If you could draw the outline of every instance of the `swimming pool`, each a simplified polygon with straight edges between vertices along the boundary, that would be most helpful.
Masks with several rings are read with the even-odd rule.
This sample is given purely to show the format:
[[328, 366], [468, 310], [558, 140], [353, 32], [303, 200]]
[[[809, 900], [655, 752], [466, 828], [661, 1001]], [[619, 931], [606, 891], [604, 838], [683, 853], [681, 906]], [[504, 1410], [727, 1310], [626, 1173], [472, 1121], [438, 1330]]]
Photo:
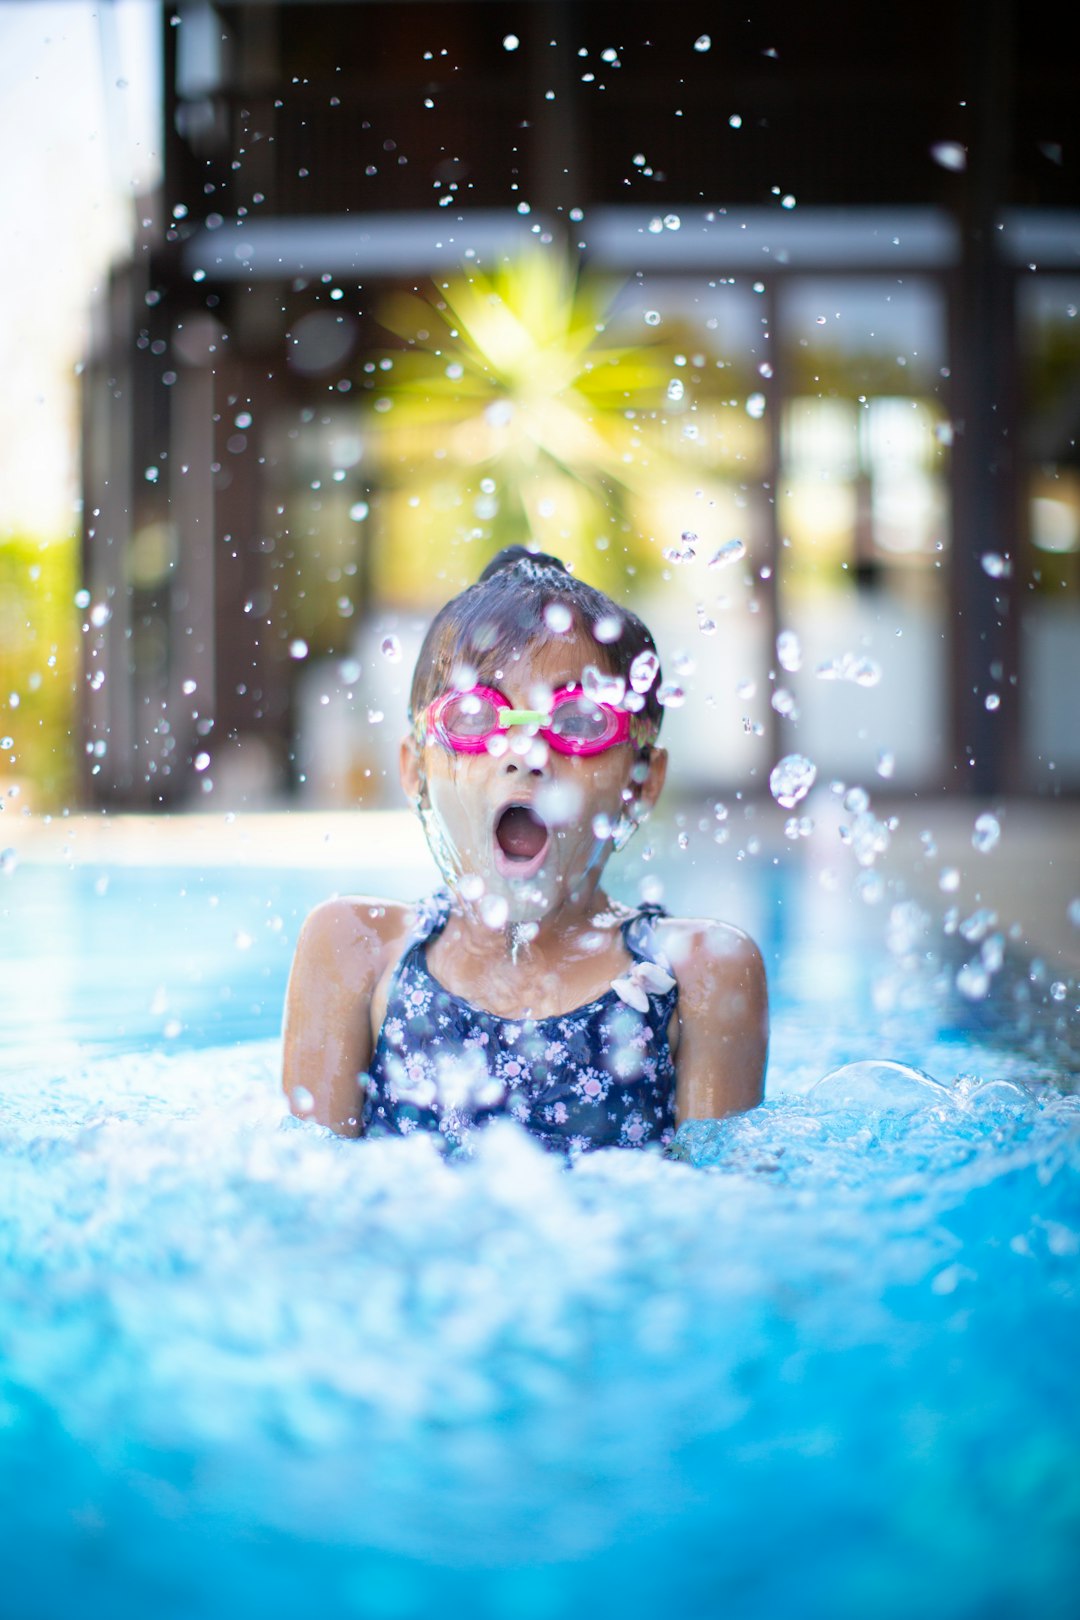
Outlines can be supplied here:
[[[678, 1160], [606, 1152], [566, 1172], [508, 1125], [485, 1133], [471, 1162], [450, 1166], [423, 1140], [346, 1143], [284, 1116], [277, 1094], [277, 1018], [295, 930], [308, 904], [358, 879], [348, 872], [23, 864], [4, 880], [1, 960], [7, 993], [0, 1198], [5, 1612], [14, 1616], [291, 1614], [408, 1620], [454, 1609], [480, 1617], [930, 1614], [967, 1617], [1072, 1614], [1080, 1568], [1080, 1407], [1074, 1369], [1080, 1330], [1080, 1101], [1050, 1086], [1044, 1061], [967, 1033], [883, 948], [884, 919], [855, 939], [848, 911], [821, 930], [823, 894], [765, 866], [731, 877], [733, 912], [761, 935], [774, 979], [774, 1038], [766, 1105], [751, 1116], [685, 1132]], [[668, 900], [679, 910], [696, 877], [659, 856]], [[389, 892], [414, 893], [419, 873], [404, 868], [378, 878]]]

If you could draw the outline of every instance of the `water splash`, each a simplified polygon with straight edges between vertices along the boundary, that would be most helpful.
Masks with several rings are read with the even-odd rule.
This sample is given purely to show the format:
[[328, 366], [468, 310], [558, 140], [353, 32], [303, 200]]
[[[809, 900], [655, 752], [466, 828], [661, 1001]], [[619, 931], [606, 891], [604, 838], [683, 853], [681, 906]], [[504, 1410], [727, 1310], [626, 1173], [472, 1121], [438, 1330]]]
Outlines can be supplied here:
[[781, 807], [792, 809], [806, 796], [816, 779], [818, 769], [809, 759], [797, 752], [782, 758], [773, 768], [770, 774], [769, 783], [771, 793]]
[[989, 853], [998, 846], [1001, 835], [1001, 826], [996, 816], [989, 812], [983, 812], [977, 816], [973, 828], [971, 841], [974, 848], [979, 852], [984, 854]]
[[746, 544], [739, 538], [732, 538], [721, 545], [710, 559], [708, 564], [709, 568], [724, 568], [746, 557]]

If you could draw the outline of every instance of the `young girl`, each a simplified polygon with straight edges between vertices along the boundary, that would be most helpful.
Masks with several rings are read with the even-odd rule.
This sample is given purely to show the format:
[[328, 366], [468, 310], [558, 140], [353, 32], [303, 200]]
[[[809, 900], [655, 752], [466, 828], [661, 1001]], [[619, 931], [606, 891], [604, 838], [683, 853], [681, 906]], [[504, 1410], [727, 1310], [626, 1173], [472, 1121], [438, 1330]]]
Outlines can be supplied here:
[[418, 905], [341, 897], [318, 906], [302, 928], [288, 988], [284, 1030], [284, 1085], [294, 1109], [345, 1135], [439, 1131], [453, 1144], [494, 1116], [509, 1115], [552, 1150], [570, 1151], [668, 1142], [678, 1122], [752, 1108], [762, 1097], [768, 1025], [764, 969], [755, 944], [723, 922], [671, 919], [656, 905], [627, 908], [611, 901], [599, 886], [610, 850], [624, 843], [662, 791], [667, 754], [656, 745], [662, 717], [659, 664], [651, 635], [638, 618], [574, 576], [556, 559], [517, 546], [498, 554], [475, 583], [441, 609], [422, 644], [412, 682], [409, 734], [400, 747], [401, 780], [422, 821], [447, 889]]

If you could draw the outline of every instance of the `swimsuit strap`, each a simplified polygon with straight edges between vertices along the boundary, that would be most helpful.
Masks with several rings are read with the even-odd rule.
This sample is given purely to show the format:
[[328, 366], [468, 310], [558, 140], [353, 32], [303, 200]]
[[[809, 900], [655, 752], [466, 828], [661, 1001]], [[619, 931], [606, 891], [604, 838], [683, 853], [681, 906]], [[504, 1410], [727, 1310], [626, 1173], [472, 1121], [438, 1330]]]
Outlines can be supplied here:
[[423, 898], [416, 904], [416, 916], [405, 947], [393, 971], [388, 988], [387, 1008], [389, 1009], [402, 977], [408, 968], [418, 967], [426, 974], [425, 948], [429, 940], [437, 936], [446, 926], [452, 908], [452, 897], [447, 890], [440, 890]]
[[634, 959], [653, 962], [670, 972], [670, 964], [664, 952], [656, 944], [654, 925], [658, 919], [666, 918], [668, 914], [662, 905], [650, 902], [642, 904], [634, 914], [623, 921], [621, 929], [626, 947]]

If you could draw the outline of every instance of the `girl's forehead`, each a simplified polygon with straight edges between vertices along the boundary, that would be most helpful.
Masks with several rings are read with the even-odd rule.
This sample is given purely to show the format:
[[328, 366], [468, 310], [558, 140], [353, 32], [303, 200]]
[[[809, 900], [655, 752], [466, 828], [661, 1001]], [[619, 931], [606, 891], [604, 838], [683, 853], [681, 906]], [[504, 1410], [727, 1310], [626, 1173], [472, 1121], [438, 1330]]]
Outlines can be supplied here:
[[554, 689], [573, 683], [580, 683], [586, 665], [607, 662], [597, 657], [602, 651], [586, 633], [578, 631], [539, 640], [502, 656], [480, 671], [482, 679], [499, 685], [528, 686], [540, 682]]

